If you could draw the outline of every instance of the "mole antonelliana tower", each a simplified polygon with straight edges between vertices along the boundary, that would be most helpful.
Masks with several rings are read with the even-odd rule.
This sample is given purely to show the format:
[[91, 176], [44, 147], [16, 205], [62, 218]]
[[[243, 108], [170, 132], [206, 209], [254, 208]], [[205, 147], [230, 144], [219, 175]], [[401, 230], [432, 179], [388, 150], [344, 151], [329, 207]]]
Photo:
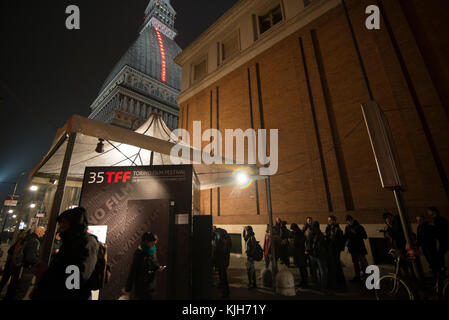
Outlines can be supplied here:
[[145, 11], [145, 18], [138, 38], [115, 66], [104, 83], [97, 98], [91, 106], [91, 113], [89, 118], [105, 122], [128, 129], [135, 129], [145, 122], [153, 112], [159, 113], [164, 121], [170, 129], [177, 128], [179, 108], [177, 101], [181, 86], [181, 68], [172, 60], [182, 51], [174, 40], [177, 34], [174, 26], [176, 13], [168, 0], [151, 0]]

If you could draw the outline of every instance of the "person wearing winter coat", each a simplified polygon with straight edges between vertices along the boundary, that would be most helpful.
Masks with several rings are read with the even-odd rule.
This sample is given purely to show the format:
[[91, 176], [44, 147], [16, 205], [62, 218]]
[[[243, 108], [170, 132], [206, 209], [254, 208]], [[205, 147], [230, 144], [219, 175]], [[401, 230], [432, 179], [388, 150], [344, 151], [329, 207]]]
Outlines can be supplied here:
[[290, 232], [286, 226], [287, 222], [285, 221], [281, 221], [280, 238], [281, 242], [280, 247], [280, 254], [279, 252], [281, 263], [289, 267], [290, 263], [289, 250], [290, 243], [289, 245]]
[[[62, 243], [58, 253], [55, 254], [49, 266], [45, 270], [45, 264], [41, 263], [37, 270], [38, 283], [32, 297], [33, 300], [91, 300], [91, 289], [89, 281], [97, 263], [99, 244], [95, 236], [88, 234], [88, 219], [86, 209], [79, 207], [61, 213], [57, 220], [60, 226], [60, 236]], [[71, 274], [67, 272], [69, 266], [76, 266], [79, 271], [79, 289], [74, 289], [67, 285], [67, 279]], [[72, 276], [77, 273], [72, 271]]]
[[22, 268], [22, 272], [20, 277], [17, 282], [16, 290], [15, 299], [22, 300], [27, 298], [29, 290], [33, 285], [34, 273], [34, 267], [39, 261], [41, 240], [45, 233], [45, 228], [41, 226], [37, 226], [23, 241], [23, 255], [21, 263]]
[[438, 208], [434, 207], [427, 207], [427, 214], [432, 218], [432, 222], [435, 227], [436, 232], [436, 236], [439, 244], [438, 249], [437, 257], [438, 267], [439, 270], [446, 270], [445, 260], [445, 256], [449, 248], [449, 224], [448, 220], [440, 215]]
[[264, 258], [265, 268], [267, 268], [269, 267], [271, 252], [271, 237], [269, 224], [268, 223], [266, 230], [264, 241], [263, 252], [264, 250]]
[[156, 245], [159, 237], [151, 232], [147, 232], [143, 234], [141, 243], [135, 251], [126, 283], [126, 286], [123, 292], [125, 296], [129, 296], [130, 300], [152, 300], [156, 288], [157, 280], [157, 272], [161, 272], [166, 268], [159, 265], [157, 257], [157, 250]]
[[17, 241], [9, 248], [4, 270], [0, 284], [0, 293], [2, 292], [4, 287], [8, 282], [10, 280], [5, 298], [5, 300], [9, 300], [15, 298], [16, 286], [21, 272], [22, 266], [18, 260], [17, 262], [17, 256], [25, 244], [24, 239], [30, 234], [24, 231], [26, 230], [21, 230], [17, 238]]
[[[317, 271], [315, 268], [315, 266], [310, 263], [309, 255], [307, 253], [306, 256], [306, 263], [309, 269], [310, 275], [312, 279], [313, 282], [317, 282], [318, 281], [317, 276]], [[312, 217], [307, 217], [302, 229], [303, 232], [306, 238], [306, 240], [309, 236], [309, 235], [311, 232], [313, 220]]]
[[416, 218], [418, 223], [417, 232], [417, 244], [421, 249], [431, 269], [434, 276], [436, 276], [438, 271], [438, 263], [437, 240], [436, 230], [435, 226], [426, 221], [424, 216], [420, 216]]
[[214, 266], [218, 269], [220, 282], [219, 286], [222, 290], [222, 298], [228, 298], [230, 293], [227, 275], [227, 269], [230, 263], [230, 256], [232, 245], [231, 239], [226, 230], [213, 226], [212, 233], [213, 231], [213, 262]]
[[324, 235], [321, 231], [318, 221], [314, 221], [311, 228], [311, 232], [306, 242], [306, 251], [309, 255], [310, 263], [315, 266], [315, 269], [319, 270], [320, 276], [320, 285], [322, 293], [328, 294], [327, 286], [328, 276], [328, 252]]
[[293, 239], [294, 257], [294, 263], [299, 269], [301, 277], [301, 281], [298, 287], [304, 288], [308, 288], [308, 274], [307, 269], [305, 249], [306, 245], [306, 239], [304, 234], [297, 224], [293, 223], [290, 227], [292, 232], [291, 235]]
[[256, 280], [255, 261], [255, 252], [257, 244], [253, 230], [251, 226], [246, 226], [244, 229], [243, 236], [245, 243], [245, 252], [247, 256], [247, 260], [246, 264], [249, 284], [248, 285], [248, 289], [253, 289], [257, 288]]
[[344, 250], [344, 234], [336, 220], [336, 216], [328, 216], [328, 224], [325, 231], [326, 239], [327, 246], [329, 251], [329, 256], [328, 285], [329, 289], [340, 291], [346, 291], [346, 283], [345, 278], [342, 267], [340, 257], [341, 252]]
[[364, 273], [368, 265], [367, 258], [366, 260], [367, 250], [364, 241], [367, 237], [366, 232], [362, 225], [360, 225], [358, 221], [353, 219], [353, 217], [347, 214], [346, 219], [347, 224], [344, 235], [345, 242], [351, 255], [354, 268], [355, 275], [351, 282], [357, 282], [361, 281], [360, 274], [362, 270]]
[[401, 221], [399, 215], [394, 215], [390, 212], [386, 212], [382, 215], [386, 225], [384, 231], [385, 237], [389, 242], [389, 248], [399, 250], [400, 252], [404, 252], [406, 248], [406, 241], [405, 236], [403, 232]]
[[387, 239], [388, 249], [393, 249], [400, 253], [401, 257], [400, 265], [401, 269], [404, 273], [404, 275], [409, 276], [412, 268], [406, 258], [407, 254], [406, 247], [406, 241], [402, 226], [401, 220], [399, 215], [394, 215], [389, 212], [383, 213], [383, 218], [386, 225], [383, 231], [385, 238]]

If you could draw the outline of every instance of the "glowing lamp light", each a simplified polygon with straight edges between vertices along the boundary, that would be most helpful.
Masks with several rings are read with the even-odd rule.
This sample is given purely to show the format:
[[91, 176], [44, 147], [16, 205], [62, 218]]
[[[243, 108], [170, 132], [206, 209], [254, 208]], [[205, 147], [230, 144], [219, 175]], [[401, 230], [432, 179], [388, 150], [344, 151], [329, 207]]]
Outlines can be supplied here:
[[237, 182], [240, 186], [240, 189], [246, 189], [250, 187], [253, 183], [253, 181], [246, 172], [242, 169], [237, 169], [233, 174]]
[[30, 187], [30, 191], [33, 191], [34, 192], [38, 190], [38, 187], [33, 185], [33, 186]]
[[14, 212], [13, 210], [9, 210], [8, 213], [10, 214]]
[[34, 208], [36, 207], [36, 204], [30, 204], [30, 206], [29, 207], [33, 209]]
[[12, 218], [16, 218], [18, 216], [14, 215], [13, 214]]

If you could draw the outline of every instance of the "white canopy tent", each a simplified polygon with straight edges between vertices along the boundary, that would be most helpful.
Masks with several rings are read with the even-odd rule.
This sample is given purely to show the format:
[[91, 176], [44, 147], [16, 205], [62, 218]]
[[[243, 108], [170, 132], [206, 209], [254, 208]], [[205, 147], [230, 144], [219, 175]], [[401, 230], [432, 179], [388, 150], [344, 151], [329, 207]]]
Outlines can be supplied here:
[[[177, 144], [176, 138], [171, 132], [158, 114], [152, 114], [146, 123], [134, 132], [132, 131], [76, 115], [72, 116], [63, 128], [59, 130], [51, 148], [30, 174], [31, 182], [58, 181], [57, 189], [55, 194], [47, 228], [48, 232], [43, 244], [41, 255], [44, 261], [48, 261], [53, 243], [56, 227], [56, 221], [60, 210], [66, 182], [76, 182], [81, 186], [84, 173], [86, 167], [132, 166], [167, 165], [173, 164], [170, 157], [172, 148]], [[204, 152], [181, 143], [183, 153], [177, 158], [185, 164], [193, 164], [200, 186], [201, 190], [205, 190], [224, 186], [240, 184], [232, 174], [237, 170], [242, 168], [252, 180], [267, 179], [267, 200], [270, 223], [272, 227], [270, 180], [269, 177], [259, 176], [259, 168], [255, 165], [241, 165], [217, 156], [213, 157], [216, 164], [193, 163], [190, 159], [203, 159]], [[100, 153], [95, 152], [100, 139], [104, 139], [104, 151]]]
[[[68, 181], [81, 181], [86, 167], [133, 166], [164, 165], [173, 164], [169, 157], [172, 149], [178, 142], [159, 114], [154, 113], [143, 125], [134, 132], [107, 124], [74, 115], [61, 130], [49, 151], [33, 171], [31, 175], [31, 179], [44, 178], [51, 180], [58, 180], [62, 170], [64, 157], [66, 152], [69, 133], [76, 133], [76, 138], [74, 144], [67, 176]], [[237, 169], [243, 168], [251, 178], [257, 180], [265, 177], [258, 176], [258, 167], [254, 165], [225, 164], [226, 159], [218, 157], [213, 159], [224, 164], [218, 164], [207, 165], [200, 163], [193, 164], [201, 186], [202, 190], [237, 184], [231, 174]], [[186, 164], [192, 164], [193, 155], [202, 156], [203, 152], [180, 142], [184, 149], [182, 156], [176, 158]], [[99, 139], [104, 139], [104, 153], [97, 153], [96, 149]]]

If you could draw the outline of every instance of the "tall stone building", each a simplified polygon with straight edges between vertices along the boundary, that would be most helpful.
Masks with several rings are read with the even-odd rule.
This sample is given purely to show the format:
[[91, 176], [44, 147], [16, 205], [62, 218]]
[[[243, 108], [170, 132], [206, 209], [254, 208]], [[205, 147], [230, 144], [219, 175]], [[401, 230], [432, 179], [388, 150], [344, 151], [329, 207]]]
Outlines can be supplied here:
[[179, 108], [177, 102], [181, 84], [181, 68], [172, 60], [182, 51], [174, 40], [177, 34], [174, 25], [176, 13], [168, 0], [151, 0], [145, 11], [145, 18], [138, 38], [116, 65], [105, 81], [96, 100], [90, 107], [92, 111], [89, 118], [109, 123], [129, 129], [136, 129], [154, 112], [160, 113], [164, 121], [171, 130], [177, 127]]
[[[179, 55], [175, 60], [183, 68], [182, 91], [179, 97], [180, 111], [179, 127], [187, 129], [192, 136], [193, 121], [202, 121], [202, 129], [218, 128], [224, 137], [225, 129], [279, 129], [279, 170], [271, 179], [273, 215], [288, 221], [302, 224], [309, 215], [324, 225], [329, 215], [335, 215], [341, 224], [346, 214], [350, 214], [366, 226], [371, 238], [382, 236], [376, 231], [382, 227], [382, 211], [397, 211], [393, 194], [382, 188], [360, 105], [374, 98], [382, 108], [390, 124], [406, 186], [405, 202], [411, 222], [415, 222], [415, 216], [425, 214], [425, 206], [437, 206], [447, 218], [449, 211], [449, 59], [449, 39], [444, 27], [449, 19], [449, 2], [441, 0], [432, 1], [342, 0], [241, 0]], [[227, 187], [201, 193], [201, 213], [213, 215], [214, 223], [225, 226], [230, 233], [241, 233], [243, 225], [254, 225], [258, 239], [263, 239], [267, 217], [265, 182], [261, 181], [246, 189]], [[368, 5], [377, 5], [380, 10], [380, 30], [367, 30], [365, 23], [368, 16], [365, 12]], [[360, 48], [361, 64], [356, 47]]]

